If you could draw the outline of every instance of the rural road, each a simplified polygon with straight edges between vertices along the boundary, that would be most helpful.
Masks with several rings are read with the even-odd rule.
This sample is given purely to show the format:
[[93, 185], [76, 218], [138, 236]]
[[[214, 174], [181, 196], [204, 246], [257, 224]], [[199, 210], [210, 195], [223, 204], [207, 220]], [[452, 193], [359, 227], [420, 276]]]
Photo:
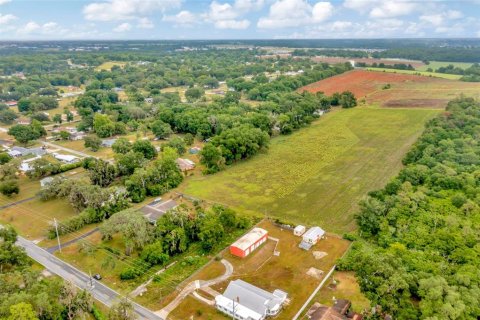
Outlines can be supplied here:
[[225, 270], [226, 269], [224, 274], [216, 278], [208, 280], [196, 280], [191, 282], [179, 293], [175, 299], [162, 309], [154, 313], [162, 318], [167, 319], [169, 313], [173, 311], [183, 300], [185, 298], [196, 290], [200, 288], [207, 287], [218, 283], [226, 280], [232, 275], [234, 270], [233, 265], [228, 261], [222, 258], [221, 263], [225, 266]]
[[99, 158], [96, 156], [90, 155], [79, 151], [64, 147], [59, 145], [44, 141], [41, 141], [42, 144], [51, 148], [60, 149], [71, 153], [81, 157], [88, 157]]
[[[86, 289], [91, 292], [92, 296], [99, 301], [107, 306], [110, 306], [117, 301], [121, 295], [112, 289], [97, 281], [93, 280], [93, 289], [90, 285], [90, 279], [88, 275], [65, 262], [64, 262], [36, 245], [32, 242], [18, 236], [17, 241], [17, 245], [24, 248], [27, 254], [34, 260], [41, 264], [51, 272], [56, 274], [66, 280], [71, 282], [81, 289]], [[138, 315], [138, 319], [159, 320], [164, 320], [163, 318], [136, 303], [132, 302], [136, 313]]]

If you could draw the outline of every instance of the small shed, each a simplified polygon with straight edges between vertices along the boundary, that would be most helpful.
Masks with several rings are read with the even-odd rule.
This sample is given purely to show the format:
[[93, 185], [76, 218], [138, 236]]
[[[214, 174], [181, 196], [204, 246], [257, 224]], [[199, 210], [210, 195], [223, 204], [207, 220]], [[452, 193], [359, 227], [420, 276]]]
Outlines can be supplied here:
[[195, 167], [195, 163], [192, 161], [188, 159], [181, 158], [177, 158], [176, 161], [176, 163], [179, 168], [182, 172], [193, 170]]
[[312, 245], [316, 244], [319, 239], [323, 238], [324, 234], [325, 236], [325, 231], [321, 228], [317, 226], [311, 228], [303, 234], [303, 241], [307, 243]]
[[112, 147], [112, 146], [116, 141], [118, 139], [104, 139], [103, 141], [102, 139], [101, 146], [104, 147]]
[[305, 233], [306, 227], [302, 225], [299, 225], [295, 227], [293, 232], [295, 233], [293, 234], [297, 236], [301, 236]]

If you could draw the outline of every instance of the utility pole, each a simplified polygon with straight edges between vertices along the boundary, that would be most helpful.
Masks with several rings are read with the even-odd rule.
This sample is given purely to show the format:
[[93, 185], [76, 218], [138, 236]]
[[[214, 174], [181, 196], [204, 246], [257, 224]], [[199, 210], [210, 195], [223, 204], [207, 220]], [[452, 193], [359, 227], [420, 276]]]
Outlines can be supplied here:
[[[233, 305], [232, 310], [233, 308], [232, 312], [233, 310], [232, 315], [232, 319], [235, 320], [236, 312], [235, 303], [235, 299], [232, 299]], [[236, 297], [237, 303], [238, 305], [239, 303], [239, 298], [238, 296]]]
[[58, 224], [56, 218], [54, 218], [54, 221], [56, 233], [58, 245], [58, 248], [61, 254], [62, 251], [62, 248], [61, 247], [59, 235], [58, 230]]

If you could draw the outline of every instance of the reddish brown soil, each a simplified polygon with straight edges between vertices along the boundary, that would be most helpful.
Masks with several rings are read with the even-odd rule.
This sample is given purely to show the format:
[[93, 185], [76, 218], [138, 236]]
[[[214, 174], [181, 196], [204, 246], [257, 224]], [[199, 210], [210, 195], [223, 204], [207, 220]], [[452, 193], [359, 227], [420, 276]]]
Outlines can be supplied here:
[[351, 91], [357, 98], [363, 98], [376, 91], [381, 89], [387, 84], [394, 85], [412, 82], [417, 83], [429, 83], [439, 81], [447, 81], [443, 79], [421, 76], [415, 75], [401, 74], [360, 70], [354, 70], [342, 74], [319, 81], [303, 87], [298, 90], [303, 91], [305, 90], [314, 93], [319, 92], [323, 92], [327, 95], [330, 95], [336, 92]]

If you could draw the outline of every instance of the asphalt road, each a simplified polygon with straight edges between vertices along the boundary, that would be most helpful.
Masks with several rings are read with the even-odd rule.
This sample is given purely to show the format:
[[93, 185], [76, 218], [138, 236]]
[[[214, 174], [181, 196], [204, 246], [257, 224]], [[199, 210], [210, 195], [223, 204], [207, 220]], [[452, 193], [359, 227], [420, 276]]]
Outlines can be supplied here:
[[[93, 288], [91, 287], [89, 277], [88, 275], [54, 256], [38, 246], [22, 237], [18, 236], [17, 244], [25, 249], [27, 254], [34, 260], [41, 264], [51, 272], [56, 274], [66, 280], [71, 282], [81, 289], [86, 289], [91, 292], [92, 296], [99, 301], [107, 306], [110, 306], [117, 301], [121, 295], [112, 289], [97, 281], [93, 280]], [[132, 302], [139, 319], [160, 320], [165, 320], [151, 311], [133, 302]]]

